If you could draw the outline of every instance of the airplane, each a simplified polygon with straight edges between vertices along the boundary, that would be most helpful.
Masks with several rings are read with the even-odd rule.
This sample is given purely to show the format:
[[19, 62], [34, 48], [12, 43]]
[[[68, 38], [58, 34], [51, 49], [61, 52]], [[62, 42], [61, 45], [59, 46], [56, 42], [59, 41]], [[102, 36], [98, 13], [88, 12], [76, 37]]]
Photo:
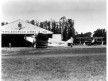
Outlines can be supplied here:
[[[65, 41], [57, 40], [58, 39], [49, 38], [47, 43], [49, 43], [46, 45], [53, 47], [63, 46], [66, 47], [70, 46], [73, 47], [73, 39], [72, 36], [69, 40]], [[26, 36], [23, 38], [27, 41], [32, 43], [34, 48], [35, 46], [36, 48], [36, 43], [35, 45], [36, 41], [36, 35], [32, 35], [30, 36]]]
[[73, 47], [73, 38], [71, 38], [68, 40], [67, 41], [63, 41], [55, 39], [49, 38], [48, 42], [48, 46], [62, 46], [66, 47], [70, 46]]

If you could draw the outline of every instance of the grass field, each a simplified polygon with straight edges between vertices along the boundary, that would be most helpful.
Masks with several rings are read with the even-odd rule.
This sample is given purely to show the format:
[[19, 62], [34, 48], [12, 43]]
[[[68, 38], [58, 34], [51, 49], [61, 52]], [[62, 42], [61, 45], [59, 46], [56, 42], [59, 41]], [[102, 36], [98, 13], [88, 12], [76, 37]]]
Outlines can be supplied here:
[[[96, 47], [98, 48], [64, 48], [66, 47], [59, 48], [60, 47], [56, 48], [39, 49], [25, 48], [11, 48], [13, 49], [3, 48], [2, 51], [2, 80], [5, 81], [106, 81], [106, 48], [102, 47], [104, 48]], [[60, 57], [47, 57], [39, 58], [36, 56], [42, 56], [47, 54], [48, 55], [55, 55], [59, 54], [62, 56]], [[68, 54], [72, 55], [76, 55], [78, 56], [68, 56], [66, 57], [61, 55], [65, 54], [64, 55]], [[84, 54], [81, 56], [79, 56], [76, 54]], [[95, 54], [91, 56], [92, 53], [94, 53]], [[100, 53], [99, 55], [94, 55], [97, 54]], [[29, 56], [34, 56], [32, 57]]]

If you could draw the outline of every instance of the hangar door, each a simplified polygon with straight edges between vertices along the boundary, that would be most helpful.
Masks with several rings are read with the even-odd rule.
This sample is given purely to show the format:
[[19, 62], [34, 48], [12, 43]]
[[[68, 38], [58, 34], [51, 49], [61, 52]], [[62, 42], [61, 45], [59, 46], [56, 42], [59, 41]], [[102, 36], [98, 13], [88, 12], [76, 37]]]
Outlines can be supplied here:
[[3, 40], [1, 41], [2, 47], [9, 47], [9, 42], [11, 45], [11, 47], [31, 47], [32, 44], [24, 39], [25, 34], [2, 34], [1, 38], [2, 37], [1, 39]]

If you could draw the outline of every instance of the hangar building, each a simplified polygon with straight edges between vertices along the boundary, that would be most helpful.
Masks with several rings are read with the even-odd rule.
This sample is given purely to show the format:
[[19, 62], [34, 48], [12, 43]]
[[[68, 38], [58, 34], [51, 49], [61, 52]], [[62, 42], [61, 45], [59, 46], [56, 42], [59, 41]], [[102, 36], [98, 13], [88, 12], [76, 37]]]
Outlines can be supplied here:
[[2, 31], [1, 32], [2, 37], [1, 35], [2, 39], [1, 37], [2, 41], [2, 47], [8, 47], [10, 43], [12, 47], [30, 47], [31, 45], [31, 43], [25, 40], [24, 37], [26, 36], [35, 35], [39, 33], [41, 33], [46, 34], [49, 38], [53, 38], [52, 37], [53, 32], [47, 30], [37, 26], [35, 26], [31, 24], [26, 22], [27, 21], [20, 20], [16, 20], [16, 21], [9, 23], [3, 26], [1, 26]]

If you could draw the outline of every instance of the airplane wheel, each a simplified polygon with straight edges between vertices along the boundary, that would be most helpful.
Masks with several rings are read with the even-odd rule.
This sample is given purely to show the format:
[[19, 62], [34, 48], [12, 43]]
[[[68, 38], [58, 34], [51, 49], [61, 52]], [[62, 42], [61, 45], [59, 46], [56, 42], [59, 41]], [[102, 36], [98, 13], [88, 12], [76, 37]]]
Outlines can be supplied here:
[[36, 44], [35, 43], [33, 47], [36, 48]]
[[73, 47], [72, 43], [71, 46], [72, 47]]

